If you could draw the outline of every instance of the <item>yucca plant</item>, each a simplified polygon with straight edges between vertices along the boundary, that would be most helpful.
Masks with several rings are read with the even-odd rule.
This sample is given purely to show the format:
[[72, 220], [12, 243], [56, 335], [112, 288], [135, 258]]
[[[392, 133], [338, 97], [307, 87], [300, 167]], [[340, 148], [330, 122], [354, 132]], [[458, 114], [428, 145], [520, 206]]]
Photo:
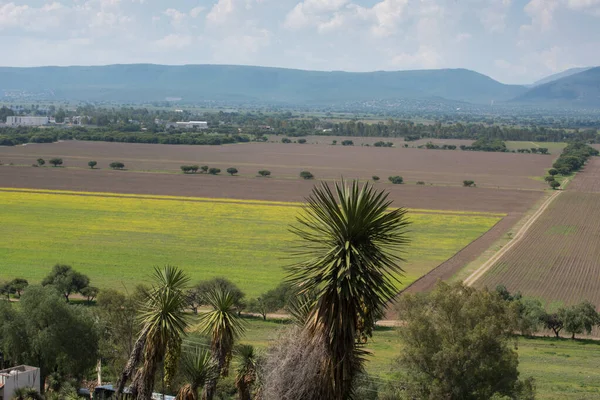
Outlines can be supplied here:
[[155, 268], [153, 276], [154, 283], [152, 287], [143, 291], [143, 300], [140, 306], [139, 318], [143, 328], [135, 344], [132, 352], [119, 381], [117, 389], [117, 396], [121, 396], [126, 383], [133, 375], [131, 388], [134, 398], [138, 400], [150, 400], [155, 381], [156, 370], [161, 362], [176, 364], [182, 339], [189, 324], [184, 311], [187, 305], [186, 289], [189, 279], [179, 268], [171, 266], [167, 266], [162, 269]]
[[357, 181], [347, 184], [343, 181], [335, 184], [333, 191], [325, 182], [314, 188], [303, 211], [297, 218], [297, 224], [290, 229], [300, 240], [292, 253], [301, 260], [289, 268], [289, 280], [298, 287], [301, 293], [315, 294], [304, 326], [317, 341], [324, 341], [328, 352], [326, 361], [322, 367], [322, 392], [320, 397], [335, 400], [345, 400], [353, 397], [353, 380], [363, 368], [365, 352], [361, 348], [361, 342], [370, 335], [375, 322], [382, 314], [386, 304], [397, 294], [397, 285], [403, 272], [400, 265], [403, 261], [402, 254], [408, 244], [407, 231], [409, 223], [404, 208], [391, 209], [391, 201], [385, 191], [376, 189], [367, 183], [361, 187]]
[[198, 390], [210, 381], [218, 378], [218, 366], [210, 351], [204, 348], [196, 347], [195, 349], [182, 355], [180, 370], [187, 383], [180, 389], [175, 400], [198, 400]]
[[[212, 355], [216, 362], [218, 367], [219, 375], [224, 377], [228, 375], [229, 366], [235, 341], [242, 335], [245, 330], [245, 325], [243, 320], [238, 316], [235, 304], [235, 298], [229, 290], [218, 287], [212, 287], [205, 295], [205, 300], [212, 310], [205, 313], [200, 317], [199, 328], [200, 332], [210, 338]], [[207, 383], [206, 387], [203, 394], [203, 398], [210, 400], [214, 397], [217, 382], [216, 378]]]
[[15, 400], [44, 400], [44, 396], [39, 393], [38, 391], [31, 387], [22, 387], [24, 388], [19, 388], [14, 391], [12, 399]]
[[251, 389], [257, 379], [258, 358], [255, 350], [252, 345], [241, 345], [236, 348], [235, 353], [237, 360], [237, 364], [235, 382], [238, 393], [238, 400], [251, 400]]

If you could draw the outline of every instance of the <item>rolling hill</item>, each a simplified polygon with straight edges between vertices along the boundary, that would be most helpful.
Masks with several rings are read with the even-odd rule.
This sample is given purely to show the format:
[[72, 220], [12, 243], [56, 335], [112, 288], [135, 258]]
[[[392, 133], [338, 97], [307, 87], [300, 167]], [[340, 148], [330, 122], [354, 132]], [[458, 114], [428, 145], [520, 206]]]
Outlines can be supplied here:
[[559, 79], [533, 88], [515, 99], [516, 102], [577, 107], [600, 107], [600, 67], [595, 67], [582, 72]]
[[573, 68], [548, 76], [533, 83], [528, 87], [534, 87], [542, 85], [548, 83], [573, 75], [583, 72], [594, 67], [582, 67], [580, 68]]
[[15, 68], [0, 66], [0, 98], [39, 97], [85, 101], [141, 102], [162, 101], [168, 98], [175, 98], [187, 102], [212, 100], [243, 103], [250, 102], [277, 104], [337, 104], [376, 100], [413, 99], [439, 99], [486, 104], [492, 101], [507, 101], [526, 92], [525, 86], [503, 84], [476, 72], [464, 69], [423, 70], [363, 73], [311, 71], [264, 67], [221, 65], [195, 65], [173, 66], [145, 64], [125, 65]]

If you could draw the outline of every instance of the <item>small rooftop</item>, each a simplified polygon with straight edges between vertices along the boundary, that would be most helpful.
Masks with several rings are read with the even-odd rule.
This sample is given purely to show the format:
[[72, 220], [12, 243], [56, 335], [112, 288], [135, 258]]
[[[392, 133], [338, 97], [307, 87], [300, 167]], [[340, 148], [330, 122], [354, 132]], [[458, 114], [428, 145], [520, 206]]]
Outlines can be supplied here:
[[0, 370], [0, 375], [10, 375], [10, 373], [14, 371], [17, 372], [21, 372], [36, 371], [38, 368], [30, 366], [24, 365], [19, 365], [21, 366], [17, 366], [6, 369]]

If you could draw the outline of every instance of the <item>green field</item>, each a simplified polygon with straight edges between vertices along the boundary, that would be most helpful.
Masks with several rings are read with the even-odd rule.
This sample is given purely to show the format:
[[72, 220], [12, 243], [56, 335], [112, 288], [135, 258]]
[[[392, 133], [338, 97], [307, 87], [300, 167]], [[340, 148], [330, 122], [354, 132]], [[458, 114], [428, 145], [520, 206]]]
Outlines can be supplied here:
[[[287, 229], [301, 209], [295, 204], [226, 200], [40, 191], [0, 190], [0, 280], [22, 277], [38, 283], [56, 263], [65, 263], [88, 275], [94, 286], [128, 290], [138, 283], [147, 281], [152, 267], [170, 264], [182, 267], [195, 281], [216, 276], [225, 276], [237, 283], [248, 296], [255, 296], [276, 286], [285, 275], [284, 267], [291, 262], [287, 250], [294, 239]], [[465, 214], [417, 210], [409, 214], [413, 223], [410, 229], [411, 245], [406, 255], [406, 275], [402, 280], [403, 284], [410, 283], [451, 256], [492, 227], [502, 217], [492, 214]]]
[[[531, 376], [535, 378], [539, 400], [591, 400], [600, 398], [600, 342], [580, 340], [545, 338], [519, 338], [516, 343], [520, 362], [519, 369], [522, 377]], [[394, 378], [391, 369], [395, 359], [401, 354], [402, 348], [401, 337], [397, 329], [378, 327], [368, 347], [372, 354], [367, 365], [367, 372], [376, 376], [379, 381], [385, 382]], [[258, 319], [250, 319], [249, 328], [241, 342], [252, 344], [263, 349], [277, 337], [279, 330], [285, 326], [281, 321], [268, 321], [264, 322]]]

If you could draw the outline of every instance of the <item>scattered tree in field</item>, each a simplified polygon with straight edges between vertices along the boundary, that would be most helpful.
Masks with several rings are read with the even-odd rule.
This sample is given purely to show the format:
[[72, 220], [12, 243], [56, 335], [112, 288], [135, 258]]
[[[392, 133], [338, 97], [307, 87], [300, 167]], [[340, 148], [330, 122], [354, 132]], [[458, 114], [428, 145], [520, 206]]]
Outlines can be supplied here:
[[114, 170], [121, 170], [125, 168], [125, 164], [121, 162], [113, 162], [109, 164], [109, 167], [113, 169]]
[[515, 316], [513, 308], [496, 293], [472, 288], [460, 283], [451, 285], [440, 282], [433, 292], [426, 294], [401, 296], [398, 308], [406, 324], [400, 328], [404, 344], [399, 364], [405, 373], [405, 398], [432, 399], [480, 399], [503, 398], [534, 399], [534, 389], [532, 380], [519, 381], [518, 356], [515, 350], [509, 347], [514, 327]]
[[549, 175], [545, 177], [544, 180], [549, 183], [550, 182], [555, 181], [555, 177], [551, 175]]
[[85, 275], [75, 271], [71, 266], [60, 264], [56, 264], [50, 273], [42, 281], [42, 285], [45, 286], [52, 285], [62, 294], [67, 302], [69, 302], [69, 296], [73, 293], [79, 293], [89, 285], [89, 278]]
[[362, 371], [365, 360], [359, 342], [364, 343], [372, 334], [375, 322], [382, 314], [385, 306], [396, 294], [397, 278], [403, 271], [399, 264], [404, 261], [397, 254], [409, 243], [405, 232], [409, 224], [404, 208], [390, 209], [391, 202], [386, 192], [377, 190], [368, 183], [361, 186], [355, 181], [348, 185], [344, 182], [336, 183], [333, 190], [325, 183], [315, 187], [302, 214], [297, 219], [298, 224], [290, 228], [300, 241], [295, 252], [301, 261], [289, 267], [289, 282], [304, 293], [316, 293], [315, 300], [307, 303], [304, 329], [313, 339], [315, 343], [322, 341], [326, 349], [326, 357], [319, 365], [321, 378], [313, 383], [319, 390], [319, 398], [337, 400], [352, 398], [355, 388], [357, 375]]
[[558, 311], [558, 315], [564, 325], [564, 330], [572, 335], [571, 338], [574, 339], [576, 334], [581, 334], [585, 333], [590, 334], [594, 326], [598, 325], [600, 319], [595, 306], [588, 302], [584, 302], [567, 308], [563, 308]]
[[372, 176], [372, 180], [376, 182], [380, 180], [380, 177], [378, 176]]
[[552, 176], [558, 175], [558, 173], [559, 173], [557, 169], [553, 168], [552, 168], [548, 170], [548, 174]]
[[80, 294], [87, 298], [86, 299], [86, 300], [89, 305], [91, 305], [93, 300], [96, 298], [100, 290], [96, 287], [91, 286], [87, 286], [80, 291]]
[[206, 166], [201, 166], [200, 169], [201, 169], [201, 173], [207, 173], [209, 169], [209, 167], [205, 165]]
[[208, 169], [208, 173], [212, 175], [216, 175], [220, 173], [222, 171], [218, 168], [213, 168], [215, 167]]
[[391, 176], [387, 179], [393, 184], [403, 184], [403, 178], [400, 176]]
[[292, 140], [286, 137], [285, 137], [283, 138], [282, 138], [281, 142], [284, 143], [292, 143]]
[[97, 162], [95, 161], [90, 161], [89, 160], [88, 165], [91, 169], [94, 169], [97, 164]]
[[226, 170], [228, 174], [229, 173], [232, 176], [238, 173], [238, 171], [235, 167], [231, 167]]
[[141, 314], [142, 329], [134, 346], [129, 359], [119, 379], [116, 392], [117, 398], [121, 396], [128, 380], [132, 380], [132, 392], [135, 400], [145, 400], [150, 399], [154, 388], [156, 372], [160, 364], [164, 362], [165, 382], [170, 383], [178, 363], [182, 340], [186, 333], [188, 322], [185, 312], [187, 301], [185, 289], [189, 279], [181, 270], [175, 267], [167, 266], [162, 269], [154, 268], [154, 283], [152, 287], [143, 291], [143, 300]]
[[302, 171], [299, 176], [306, 180], [309, 180], [314, 178], [314, 176], [311, 172], [307, 171]]
[[[235, 342], [245, 331], [245, 326], [244, 322], [235, 311], [234, 297], [231, 292], [222, 289], [218, 287], [212, 287], [205, 295], [208, 305], [211, 306], [212, 310], [203, 314], [200, 318], [199, 327], [201, 333], [211, 338], [211, 349], [212, 355], [217, 363], [217, 368], [219, 376], [224, 377], [228, 376], [229, 367]], [[207, 400], [213, 400], [216, 391], [217, 379], [212, 379], [205, 386], [204, 398]]]
[[6, 300], [9, 301], [10, 299], [10, 295], [15, 293], [15, 289], [11, 286], [10, 282], [6, 281], [7, 282], [0, 282], [0, 295], [2, 296], [6, 296]]
[[301, 144], [305, 144], [307, 142], [306, 139], [302, 138], [300, 139], [299, 140], [298, 138], [297, 143]]
[[472, 180], [464, 180], [463, 182], [463, 186], [466, 187], [471, 187], [475, 186], [475, 182]]
[[545, 313], [542, 317], [542, 322], [545, 328], [552, 330], [558, 339], [560, 332], [564, 327], [564, 322], [561, 317], [558, 313]]
[[37, 165], [41, 166], [45, 165], [45, 160], [41, 158], [38, 158], [37, 161]]
[[22, 278], [14, 278], [10, 283], [10, 285], [12, 289], [16, 293], [18, 297], [21, 297], [22, 292], [26, 289], [29, 284], [27, 280]]
[[228, 292], [233, 296], [234, 306], [239, 314], [244, 309], [246, 305], [244, 301], [245, 296], [244, 292], [240, 290], [238, 286], [229, 280], [223, 277], [218, 277], [207, 280], [204, 280], [199, 282], [189, 289], [186, 293], [188, 297], [188, 306], [197, 314], [197, 308], [204, 305], [209, 305], [208, 300], [206, 297], [206, 293], [217, 288]]
[[425, 182], [423, 181], [417, 181], [416, 184], [419, 185], [425, 185]]
[[49, 163], [53, 165], [53, 167], [56, 167], [60, 165], [63, 165], [63, 161], [62, 158], [53, 158], [49, 160]]
[[3, 354], [4, 362], [10, 365], [30, 364], [40, 368], [40, 382], [46, 382], [47, 375], [53, 371], [60, 371], [63, 378], [79, 380], [87, 376], [87, 372], [97, 364], [99, 338], [96, 321], [89, 309], [69, 306], [52, 287], [31, 286], [24, 292], [17, 308], [6, 302], [0, 302], [0, 350]]
[[271, 172], [268, 170], [262, 170], [258, 171], [258, 174], [263, 177], [267, 177], [271, 175]]
[[549, 185], [552, 189], [557, 190], [561, 185], [558, 181], [554, 180], [549, 182]]
[[342, 146], [353, 146], [354, 144], [352, 140], [344, 140], [341, 142]]
[[180, 167], [180, 168], [184, 174], [192, 173], [196, 173], [199, 169], [200, 167], [196, 165], [184, 165]]
[[258, 378], [258, 356], [255, 349], [252, 345], [241, 345], [236, 348], [234, 352], [237, 364], [235, 379], [235, 383], [237, 390], [239, 400], [252, 400], [252, 389]]
[[248, 311], [258, 313], [263, 317], [263, 321], [267, 319], [267, 314], [284, 309], [290, 299], [296, 292], [290, 285], [283, 283], [263, 294], [257, 298], [249, 301], [247, 307]]
[[190, 168], [191, 173], [197, 173], [200, 168], [198, 165], [191, 165]]
[[333, 140], [332, 143], [332, 145], [337, 145], [337, 140]]

